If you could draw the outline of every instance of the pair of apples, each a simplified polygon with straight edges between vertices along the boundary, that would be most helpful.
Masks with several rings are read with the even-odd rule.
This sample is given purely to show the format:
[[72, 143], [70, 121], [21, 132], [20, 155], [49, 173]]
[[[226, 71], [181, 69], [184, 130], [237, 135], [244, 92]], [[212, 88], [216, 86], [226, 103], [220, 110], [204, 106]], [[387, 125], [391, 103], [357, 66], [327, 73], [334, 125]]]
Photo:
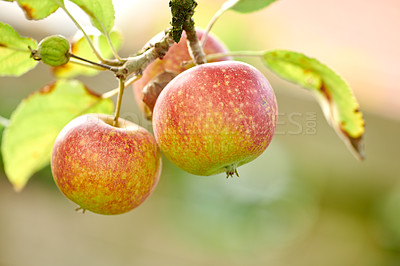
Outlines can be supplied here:
[[[134, 84], [134, 92], [140, 108], [148, 117], [152, 111], [152, 120], [154, 136], [145, 129], [120, 117], [118, 127], [112, 126], [113, 117], [99, 114], [87, 114], [74, 119], [59, 134], [54, 145], [51, 163], [54, 180], [61, 191], [82, 209], [101, 214], [118, 214], [127, 212], [138, 206], [151, 194], [159, 179], [161, 172], [161, 150], [167, 158], [180, 168], [192, 174], [206, 176], [226, 172], [227, 176], [237, 174], [237, 167], [253, 160], [264, 152], [271, 140], [275, 130], [277, 118], [277, 106], [274, 93], [267, 79], [255, 68], [247, 64], [226, 59], [222, 61], [199, 65], [186, 70], [180, 63], [190, 60], [185, 35], [183, 35], [180, 42], [173, 45], [163, 59], [154, 61], [144, 72], [142, 78]], [[143, 103], [142, 89], [155, 77], [165, 71], [180, 73], [169, 82], [162, 91], [155, 102], [154, 109]], [[204, 49], [205, 54], [227, 52], [224, 47], [214, 36], [208, 36]], [[204, 34], [198, 30], [199, 39]]]

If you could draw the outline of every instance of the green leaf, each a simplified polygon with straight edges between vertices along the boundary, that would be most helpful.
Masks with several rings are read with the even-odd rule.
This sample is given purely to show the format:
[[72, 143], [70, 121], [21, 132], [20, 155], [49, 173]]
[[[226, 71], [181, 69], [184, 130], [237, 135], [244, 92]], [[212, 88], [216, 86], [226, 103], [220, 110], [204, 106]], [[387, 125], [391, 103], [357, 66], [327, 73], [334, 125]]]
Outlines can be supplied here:
[[249, 13], [257, 11], [262, 9], [265, 8], [277, 0], [228, 0], [224, 5], [226, 9], [234, 10], [234, 11], [242, 13]]
[[113, 5], [112, 0], [104, 0], [100, 1], [96, 0], [70, 0], [77, 5], [90, 17], [92, 25], [98, 29], [98, 30], [104, 34], [106, 34], [111, 31], [114, 25], [115, 14]]
[[[69, 78], [74, 77], [80, 75], [92, 76], [98, 74], [99, 70], [79, 65], [70, 61], [70, 62], [64, 65], [57, 67], [53, 68], [53, 71], [56, 76], [60, 78]], [[77, 41], [71, 44], [71, 52], [75, 55], [82, 57], [91, 61], [97, 62], [98, 60], [84, 37], [82, 37]], [[111, 49], [108, 44], [106, 37], [102, 35], [98, 36], [91, 35], [90, 37], [96, 45], [98, 43], [98, 49], [101, 53], [102, 57], [107, 59], [111, 58], [113, 54]], [[118, 31], [114, 31], [110, 33], [110, 38], [113, 45], [117, 50], [121, 47], [122, 43], [122, 36]]]
[[[26, 18], [30, 20], [39, 20], [45, 18], [53, 13], [59, 8], [59, 4], [54, 1], [52, 0], [17, 0], [18, 3], [25, 13]], [[61, 4], [63, 4], [63, 0], [59, 0], [60, 5]]]
[[48, 164], [51, 157], [52, 147], [56, 137], [63, 127], [74, 118], [85, 113], [106, 113], [111, 114], [113, 111], [113, 104], [111, 100], [102, 98], [92, 92], [81, 83], [75, 80], [61, 80], [47, 86], [29, 96], [22, 101], [12, 115], [8, 126], [4, 131], [1, 147], [6, 175], [17, 191], [21, 190], [25, 185], [32, 174], [39, 170]]
[[34, 60], [30, 57], [31, 53], [28, 47], [29, 46], [33, 49], [37, 49], [37, 42], [33, 39], [25, 37], [21, 37], [10, 25], [0, 22], [0, 76], [19, 76], [34, 68], [38, 62]]
[[363, 136], [365, 131], [363, 115], [359, 110], [359, 105], [350, 88], [344, 80], [332, 70], [325, 65], [313, 58], [309, 58], [303, 54], [289, 51], [279, 50], [264, 53], [264, 63], [279, 76], [310, 90], [316, 95], [328, 120], [340, 137], [344, 140], [359, 159], [364, 159], [363, 148]]

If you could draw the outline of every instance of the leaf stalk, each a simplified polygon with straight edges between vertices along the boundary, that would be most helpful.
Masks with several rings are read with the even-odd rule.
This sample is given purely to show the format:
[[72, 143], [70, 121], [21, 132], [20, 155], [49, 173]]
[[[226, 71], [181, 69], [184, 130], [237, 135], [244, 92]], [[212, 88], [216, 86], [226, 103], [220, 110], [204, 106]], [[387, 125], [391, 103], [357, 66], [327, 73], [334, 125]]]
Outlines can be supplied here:
[[[83, 34], [88, 43], [96, 57], [100, 60], [98, 61], [104, 62], [104, 60], [101, 55], [96, 48], [93, 43], [91, 39], [87, 34], [82, 27], [72, 15], [67, 9], [64, 5], [62, 5], [59, 3], [60, 8], [64, 10], [64, 11], [73, 22]], [[59, 1], [55, 0], [53, 0], [57, 2]]]

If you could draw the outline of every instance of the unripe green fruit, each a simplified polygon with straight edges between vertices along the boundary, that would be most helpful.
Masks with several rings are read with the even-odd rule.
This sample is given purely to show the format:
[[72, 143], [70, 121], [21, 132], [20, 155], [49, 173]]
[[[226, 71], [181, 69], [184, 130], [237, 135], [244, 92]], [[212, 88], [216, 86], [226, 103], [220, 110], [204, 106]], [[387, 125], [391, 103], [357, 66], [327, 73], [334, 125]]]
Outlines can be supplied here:
[[68, 63], [70, 57], [69, 53], [70, 45], [67, 39], [62, 36], [58, 35], [54, 35], [44, 38], [39, 44], [38, 49], [34, 56], [34, 60], [40, 60], [46, 64], [54, 67], [63, 65]]

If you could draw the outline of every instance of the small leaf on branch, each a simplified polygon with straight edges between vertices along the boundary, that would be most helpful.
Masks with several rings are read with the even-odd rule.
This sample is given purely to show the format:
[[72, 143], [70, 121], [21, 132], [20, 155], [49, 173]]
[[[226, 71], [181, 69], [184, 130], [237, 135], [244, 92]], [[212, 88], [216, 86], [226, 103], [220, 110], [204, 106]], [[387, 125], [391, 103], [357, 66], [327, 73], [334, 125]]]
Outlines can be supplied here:
[[33, 39], [25, 37], [21, 37], [10, 25], [0, 22], [0, 76], [19, 76], [34, 68], [37, 64], [37, 62], [31, 58], [31, 52], [29, 48], [36, 49], [37, 47], [37, 42]]
[[104, 34], [109, 33], [112, 29], [114, 25], [115, 13], [113, 4], [111, 0], [104, 0], [100, 1], [96, 0], [70, 0], [77, 5], [90, 17], [92, 25], [98, 29], [98, 30]]
[[[18, 3], [21, 8], [25, 13], [26, 18], [30, 20], [39, 20], [45, 18], [55, 12], [59, 7], [58, 3], [52, 0], [17, 0]], [[59, 0], [60, 3], [63, 4], [63, 0]]]
[[[53, 68], [54, 75], [60, 78], [69, 78], [74, 77], [80, 75], [92, 76], [98, 74], [99, 70], [91, 68], [76, 64], [72, 62], [66, 64], [58, 67]], [[71, 44], [71, 53], [75, 55], [86, 59], [95, 62], [99, 61], [98, 60], [95, 54], [94, 54], [87, 41], [83, 36], [81, 38]], [[109, 46], [105, 36], [102, 35], [98, 36], [89, 35], [92, 40], [97, 45], [102, 57], [107, 59], [111, 58], [113, 53]], [[122, 46], [122, 35], [116, 31], [112, 31], [110, 34], [110, 38], [115, 48], [118, 49]]]
[[22, 101], [12, 115], [8, 126], [4, 131], [1, 148], [6, 175], [17, 191], [22, 189], [32, 174], [44, 167], [49, 163], [53, 144], [57, 135], [66, 124], [76, 117], [85, 113], [104, 113], [111, 114], [113, 111], [113, 104], [111, 100], [102, 98], [91, 91], [78, 81], [74, 80], [61, 80], [47, 86], [29, 96]]
[[249, 13], [257, 11], [265, 8], [277, 0], [228, 0], [224, 5], [225, 8], [228, 9], [241, 13]]
[[279, 50], [264, 53], [264, 63], [274, 72], [281, 77], [296, 84], [308, 89], [314, 93], [319, 101], [327, 119], [334, 128], [359, 159], [364, 159], [363, 148], [363, 136], [365, 131], [363, 115], [359, 110], [359, 105], [347, 83], [338, 75], [332, 70], [325, 65], [313, 58], [308, 57], [303, 54], [289, 51]]

